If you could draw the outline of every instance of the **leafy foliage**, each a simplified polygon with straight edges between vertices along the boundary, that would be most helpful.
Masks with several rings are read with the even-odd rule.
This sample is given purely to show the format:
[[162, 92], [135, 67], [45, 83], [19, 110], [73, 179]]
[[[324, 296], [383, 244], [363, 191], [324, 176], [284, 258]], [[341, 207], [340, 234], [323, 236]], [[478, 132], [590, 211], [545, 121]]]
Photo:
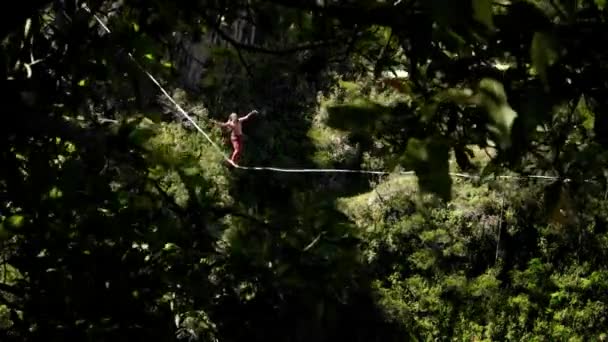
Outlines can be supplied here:
[[[3, 341], [76, 340], [337, 341], [404, 340], [606, 340], [607, 225], [606, 164], [605, 40], [600, 33], [606, 27], [605, 1], [507, 1], [471, 0], [322, 2], [274, 0], [230, 1], [100, 1], [81, 2], [25, 1], [0, 14], [4, 122], [0, 127], [0, 337]], [[228, 169], [219, 150], [209, 144], [157, 89], [132, 59], [155, 77], [217, 143], [226, 136], [209, 119], [224, 120], [227, 113], [259, 108], [261, 115], [245, 123], [245, 164], [303, 168], [332, 167], [394, 171], [391, 176], [298, 174]], [[193, 84], [181, 83], [195, 66], [202, 77]], [[92, 14], [112, 29], [107, 35]], [[415, 177], [397, 173], [413, 170]], [[525, 178], [531, 174], [554, 178]]]

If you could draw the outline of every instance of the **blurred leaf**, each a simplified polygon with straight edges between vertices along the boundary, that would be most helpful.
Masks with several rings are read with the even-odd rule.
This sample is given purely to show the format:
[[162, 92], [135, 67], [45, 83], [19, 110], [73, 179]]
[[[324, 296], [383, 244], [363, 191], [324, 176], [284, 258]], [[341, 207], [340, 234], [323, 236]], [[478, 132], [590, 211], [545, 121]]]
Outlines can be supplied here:
[[59, 188], [55, 187], [54, 187], [50, 190], [49, 194], [50, 198], [55, 199], [61, 198], [62, 196], [62, 192]]
[[140, 209], [151, 209], [155, 206], [149, 196], [135, 196], [134, 199], [134, 207]]
[[156, 123], [160, 123], [162, 120], [162, 113], [154, 111], [149, 111], [145, 113], [146, 118], [150, 119], [152, 122]]
[[406, 150], [408, 159], [412, 159], [416, 161], [420, 161], [422, 162], [427, 161], [429, 157], [425, 142], [416, 138], [411, 138], [408, 142]]
[[23, 226], [24, 222], [24, 216], [20, 215], [13, 215], [6, 219], [5, 223], [7, 224], [7, 228], [20, 228]]
[[237, 55], [235, 50], [224, 47], [214, 47], [210, 49], [210, 51], [211, 55], [215, 58], [235, 58]]
[[532, 87], [526, 90], [523, 100], [519, 103], [520, 113], [518, 120], [524, 125], [524, 131], [529, 132], [535, 131], [538, 125], [551, 119], [553, 115], [553, 107], [559, 99], [556, 98], [545, 92], [540, 85], [538, 86]]
[[465, 105], [474, 103], [473, 91], [467, 88], [462, 89], [458, 88], [451, 88], [447, 90], [442, 91], [437, 94], [427, 103], [422, 106], [421, 111], [421, 117], [423, 122], [429, 122], [435, 115], [440, 104], [445, 102], [449, 103], [453, 103], [459, 105]]
[[154, 129], [145, 127], [137, 127], [139, 128], [135, 128], [129, 135], [129, 139], [135, 144], [138, 145], [142, 145], [156, 134], [156, 132]]
[[577, 8], [579, 1], [580, 0], [562, 0], [561, 2], [566, 13], [570, 16], [572, 16], [576, 14]]
[[462, 5], [459, 1], [449, 0], [429, 0], [428, 2], [431, 7], [434, 16], [439, 23], [449, 26], [449, 25], [454, 24], [460, 23], [464, 21], [468, 18], [470, 18], [470, 13], [466, 13], [466, 6], [462, 6]]
[[[157, 130], [157, 125], [151, 119], [147, 117], [140, 117], [130, 118], [128, 122], [129, 122], [130, 127], [133, 127], [129, 134], [129, 138], [134, 144], [138, 145], [142, 145], [156, 134]], [[133, 126], [136, 124], [135, 128]]]
[[536, 32], [533, 37], [531, 45], [531, 52], [530, 50], [532, 65], [534, 69], [541, 79], [547, 90], [548, 88], [548, 81], [547, 68], [554, 64], [558, 56], [556, 50], [554, 38], [546, 32]]
[[495, 29], [494, 28], [492, 9], [492, 0], [472, 0], [473, 10], [473, 15], [474, 19], [483, 24], [491, 30]]
[[449, 172], [449, 153], [450, 147], [443, 139], [431, 137], [424, 141], [412, 137], [408, 142], [405, 157], [406, 161], [412, 165], [417, 177], [421, 191], [437, 194], [442, 200], [449, 201], [451, 198], [451, 190], [452, 181]]
[[13, 236], [12, 232], [4, 227], [4, 223], [0, 222], [0, 241], [3, 241], [8, 239], [12, 236]]
[[163, 249], [166, 251], [174, 251], [179, 250], [179, 246], [175, 245], [177, 244], [171, 243], [170, 242], [165, 244]]
[[87, 79], [83, 79], [78, 82], [78, 86], [84, 87], [88, 83]]
[[473, 153], [468, 147], [456, 146], [454, 150], [456, 161], [460, 169], [464, 171], [472, 171], [476, 169], [475, 165], [469, 160], [474, 157]]
[[605, 9], [606, 5], [606, 0], [594, 0], [595, 3], [598, 8], [598, 9], [603, 10]]
[[434, 101], [422, 106], [422, 107], [420, 111], [421, 119], [424, 122], [430, 122], [433, 118], [437, 112], [438, 107], [439, 103]]
[[498, 165], [494, 158], [482, 169], [480, 176], [480, 177], [482, 181], [486, 181], [494, 177], [501, 169], [500, 165]]
[[347, 131], [371, 133], [382, 120], [386, 119], [391, 110], [387, 107], [368, 100], [360, 98], [349, 104], [328, 106], [327, 111], [329, 115], [327, 121], [328, 126], [338, 129]]
[[145, 54], [144, 57], [149, 60], [153, 60], [154, 58], [154, 56], [152, 54], [148, 53], [149, 54]]
[[511, 107], [507, 105], [492, 107], [488, 110], [493, 121], [494, 122], [488, 125], [489, 131], [494, 134], [499, 145], [501, 149], [505, 150], [511, 146], [511, 131], [514, 121], [517, 116], [517, 112], [513, 111]]
[[441, 94], [439, 98], [443, 101], [446, 101], [461, 105], [471, 104], [473, 100], [472, 95], [473, 97], [473, 90], [466, 88], [451, 88]]
[[492, 133], [501, 149], [505, 150], [511, 146], [511, 131], [514, 121], [518, 114], [509, 106], [504, 88], [500, 82], [492, 79], [484, 79], [480, 82], [479, 91], [479, 96], [478, 100], [480, 105], [486, 110], [489, 115], [490, 122], [487, 129]]
[[500, 82], [490, 78], [485, 78], [480, 81], [479, 86], [479, 90], [483, 95], [481, 100], [483, 105], [487, 105], [489, 101], [493, 101], [496, 105], [507, 104], [507, 96], [503, 86]]

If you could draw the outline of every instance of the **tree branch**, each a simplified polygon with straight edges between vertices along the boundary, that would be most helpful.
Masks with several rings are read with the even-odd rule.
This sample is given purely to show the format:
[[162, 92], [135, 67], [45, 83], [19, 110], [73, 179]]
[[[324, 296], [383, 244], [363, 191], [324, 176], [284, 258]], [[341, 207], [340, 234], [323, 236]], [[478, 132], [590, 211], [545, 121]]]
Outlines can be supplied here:
[[0, 304], [6, 305], [8, 308], [15, 309], [19, 309], [15, 304], [15, 303], [8, 300], [4, 295], [0, 294]]
[[286, 0], [268, 0], [268, 2], [285, 7], [320, 13], [327, 16], [337, 18], [346, 21], [360, 24], [377, 25], [386, 26], [396, 28], [408, 26], [408, 15], [423, 13], [423, 9], [412, 6], [410, 3], [401, 3], [397, 5], [382, 3], [376, 3], [373, 5], [364, 6], [360, 5], [358, 6], [342, 4], [331, 4], [322, 6], [314, 4], [310, 1]]
[[236, 51], [240, 61], [244, 68], [248, 76], [252, 79], [253, 79], [253, 74], [248, 64], [245, 60], [240, 49], [237, 47], [235, 47]]
[[23, 291], [13, 286], [7, 284], [1, 283], [0, 284], [0, 291], [3, 291], [14, 295], [19, 296], [23, 294]]
[[238, 212], [233, 208], [219, 207], [215, 207], [211, 209], [215, 213], [219, 215], [230, 215], [246, 219], [266, 228], [273, 230], [278, 230], [278, 227], [275, 227], [261, 220], [250, 215], [244, 213]]
[[175, 202], [174, 198], [169, 195], [160, 185], [157, 181], [152, 181], [151, 179], [151, 182], [155, 188], [163, 198], [164, 200], [170, 204], [174, 211], [181, 215], [183, 215], [187, 214], [186, 211]]
[[238, 41], [225, 32], [217, 25], [211, 25], [215, 32], [217, 32], [220, 37], [229, 43], [234, 47], [238, 49], [241, 49], [253, 52], [263, 53], [275, 55], [287, 55], [302, 51], [317, 49], [319, 48], [332, 46], [337, 40], [314, 42], [296, 45], [289, 48], [281, 49], [270, 49], [262, 46], [242, 43]]
[[391, 28], [390, 34], [385, 45], [382, 48], [376, 61], [374, 68], [374, 77], [376, 77], [377, 78], [380, 74], [382, 70], [382, 63], [385, 59], [386, 50], [388, 49], [393, 38], [393, 34], [394, 34], [393, 30]]
[[11, 10], [5, 9], [0, 17], [0, 40], [4, 40], [6, 36], [15, 30], [24, 23], [27, 18], [35, 15], [37, 11], [43, 7], [52, 3], [52, 0], [34, 0], [30, 1], [26, 1], [14, 2]]
[[562, 18], [567, 19], [568, 17], [567, 13], [566, 13], [560, 5], [554, 0], [551, 0], [549, 1], [552, 6], [558, 13]]

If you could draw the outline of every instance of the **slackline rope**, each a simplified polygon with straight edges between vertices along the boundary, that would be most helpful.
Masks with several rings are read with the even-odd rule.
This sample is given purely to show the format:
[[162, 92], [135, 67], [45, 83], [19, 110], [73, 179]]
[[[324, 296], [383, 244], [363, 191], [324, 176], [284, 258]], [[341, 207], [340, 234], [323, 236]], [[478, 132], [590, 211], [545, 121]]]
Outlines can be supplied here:
[[[395, 174], [390, 172], [383, 171], [345, 169], [304, 169], [286, 168], [253, 166], [242, 166], [234, 163], [198, 124], [190, 116], [173, 98], [164, 88], [157, 79], [148, 72], [135, 58], [129, 51], [128, 56], [135, 64], [160, 90], [167, 99], [176, 107], [180, 114], [184, 116], [209, 142], [222, 156], [224, 160], [236, 168], [244, 170], [265, 171], [270, 171], [288, 173], [352, 173], [365, 174], [386, 175]], [[570, 183], [571, 179], [552, 176], [536, 175], [528, 175], [526, 176], [496, 176], [496, 178], [505, 179], [533, 179], [560, 180]], [[112, 33], [105, 23], [84, 4], [82, 8], [94, 17], [94, 18], [108, 34]], [[449, 172], [450, 176], [473, 179], [480, 179], [480, 176], [462, 173], [455, 173]], [[402, 171], [398, 174], [405, 175], [415, 175], [415, 171]], [[590, 180], [586, 180], [583, 182], [595, 182]]]

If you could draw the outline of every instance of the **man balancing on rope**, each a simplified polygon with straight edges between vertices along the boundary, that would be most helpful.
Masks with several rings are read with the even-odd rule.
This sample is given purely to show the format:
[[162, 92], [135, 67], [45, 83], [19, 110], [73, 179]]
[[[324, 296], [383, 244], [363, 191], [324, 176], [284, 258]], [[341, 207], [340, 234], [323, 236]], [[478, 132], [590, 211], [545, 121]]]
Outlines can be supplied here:
[[234, 166], [238, 165], [238, 160], [241, 155], [243, 146], [242, 143], [242, 123], [258, 112], [257, 110], [254, 110], [239, 119], [236, 113], [231, 113], [227, 122], [224, 123], [213, 120], [212, 121], [217, 124], [224, 128], [229, 128], [231, 132], [231, 136], [230, 137], [233, 148], [233, 152], [231, 156], [230, 160]]

